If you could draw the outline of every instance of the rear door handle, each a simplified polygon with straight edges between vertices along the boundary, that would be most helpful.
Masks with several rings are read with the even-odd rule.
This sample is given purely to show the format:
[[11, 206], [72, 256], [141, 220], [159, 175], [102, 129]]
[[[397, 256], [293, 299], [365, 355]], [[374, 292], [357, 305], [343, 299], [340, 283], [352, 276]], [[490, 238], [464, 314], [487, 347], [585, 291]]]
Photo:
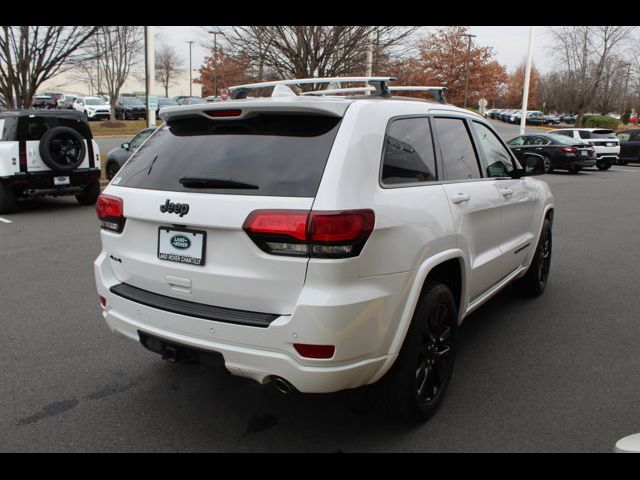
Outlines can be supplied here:
[[511, 188], [507, 187], [505, 188], [499, 189], [500, 194], [504, 197], [507, 197], [512, 195], [513, 194], [513, 190]]
[[451, 199], [454, 204], [459, 204], [467, 201], [470, 200], [470, 195], [465, 193], [459, 193], [455, 195], [453, 195]]

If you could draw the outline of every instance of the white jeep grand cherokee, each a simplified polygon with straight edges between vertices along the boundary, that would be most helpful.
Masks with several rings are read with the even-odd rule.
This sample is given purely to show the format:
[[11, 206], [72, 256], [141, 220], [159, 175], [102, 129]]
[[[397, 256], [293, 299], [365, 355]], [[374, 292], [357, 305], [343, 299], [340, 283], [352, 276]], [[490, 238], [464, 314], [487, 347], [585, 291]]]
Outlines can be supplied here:
[[395, 415], [414, 421], [426, 420], [438, 408], [450, 379], [456, 347], [456, 329], [465, 317], [512, 282], [525, 294], [540, 295], [545, 288], [550, 265], [553, 198], [546, 183], [531, 177], [544, 169], [538, 156], [524, 170], [487, 121], [469, 111], [435, 102], [390, 96], [387, 89], [384, 95], [310, 98], [296, 95], [166, 108], [161, 115], [165, 122], [126, 163], [100, 197], [97, 207], [103, 247], [94, 267], [105, 322], [118, 335], [130, 338], [174, 361], [216, 352], [230, 372], [264, 383], [273, 382], [282, 390], [332, 392], [378, 382], [385, 403]]

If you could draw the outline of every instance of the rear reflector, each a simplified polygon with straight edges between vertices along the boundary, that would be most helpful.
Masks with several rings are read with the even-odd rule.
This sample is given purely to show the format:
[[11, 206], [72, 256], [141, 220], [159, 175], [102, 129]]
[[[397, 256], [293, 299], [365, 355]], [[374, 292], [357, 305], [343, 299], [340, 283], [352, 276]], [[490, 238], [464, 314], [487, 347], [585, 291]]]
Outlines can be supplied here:
[[107, 301], [105, 297], [101, 296], [99, 296], [100, 300], [100, 303], [102, 307], [106, 307]]
[[328, 258], [345, 258], [359, 255], [374, 227], [375, 217], [373, 210], [327, 211], [283, 210], [256, 210], [249, 215], [244, 223], [243, 228], [254, 242], [264, 251], [271, 254]]
[[294, 347], [299, 354], [303, 357], [307, 358], [326, 359], [332, 358], [335, 352], [335, 346], [331, 345], [321, 345], [299, 344], [295, 343]]
[[98, 198], [96, 205], [96, 210], [99, 220], [101, 220], [101, 228], [118, 233], [120, 233], [124, 227], [123, 202], [122, 198], [101, 194]]

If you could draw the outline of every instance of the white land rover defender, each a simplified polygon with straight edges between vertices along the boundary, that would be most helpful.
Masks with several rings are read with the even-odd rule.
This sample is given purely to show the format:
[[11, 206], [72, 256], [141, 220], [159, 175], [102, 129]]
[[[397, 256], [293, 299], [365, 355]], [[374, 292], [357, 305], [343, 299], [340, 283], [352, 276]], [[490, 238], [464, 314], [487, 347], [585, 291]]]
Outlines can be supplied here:
[[93, 139], [89, 125], [83, 115], [77, 112], [70, 111], [30, 109], [32, 110], [0, 111], [0, 213], [10, 213], [15, 210], [19, 199], [49, 195], [57, 196], [73, 194], [81, 205], [95, 204], [100, 192], [101, 163], [98, 145]]
[[[102, 250], [94, 265], [98, 293], [107, 325], [119, 336], [128, 338], [172, 361], [217, 354], [230, 372], [264, 383], [273, 382], [281, 391], [330, 392], [377, 383], [391, 412], [413, 421], [424, 421], [436, 411], [450, 380], [456, 349], [457, 328], [466, 316], [511, 283], [527, 296], [544, 292], [550, 268], [554, 199], [546, 183], [531, 176], [545, 171], [542, 158], [534, 154], [524, 160], [524, 169], [489, 123], [473, 112], [438, 102], [390, 95], [411, 87], [390, 87], [388, 76], [280, 81], [232, 88], [234, 101], [165, 108], [160, 115], [166, 122], [134, 153], [98, 199], [97, 212], [101, 225]], [[288, 85], [311, 83], [365, 82], [375, 88], [331, 88], [323, 95], [296, 95]], [[253, 88], [274, 88], [271, 98], [243, 99]], [[352, 95], [358, 91], [372, 89], [371, 95]]]

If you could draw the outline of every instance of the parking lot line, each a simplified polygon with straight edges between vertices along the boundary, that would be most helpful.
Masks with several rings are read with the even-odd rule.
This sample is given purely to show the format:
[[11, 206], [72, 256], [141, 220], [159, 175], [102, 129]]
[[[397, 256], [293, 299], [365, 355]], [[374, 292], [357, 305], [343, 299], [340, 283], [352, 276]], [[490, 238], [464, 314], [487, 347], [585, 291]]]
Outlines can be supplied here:
[[636, 173], [640, 173], [640, 169], [633, 169], [616, 167], [613, 167], [611, 168], [615, 171], [632, 172]]
[[7, 223], [12, 223], [12, 221], [5, 219], [1, 217], [0, 218], [0, 222]]

